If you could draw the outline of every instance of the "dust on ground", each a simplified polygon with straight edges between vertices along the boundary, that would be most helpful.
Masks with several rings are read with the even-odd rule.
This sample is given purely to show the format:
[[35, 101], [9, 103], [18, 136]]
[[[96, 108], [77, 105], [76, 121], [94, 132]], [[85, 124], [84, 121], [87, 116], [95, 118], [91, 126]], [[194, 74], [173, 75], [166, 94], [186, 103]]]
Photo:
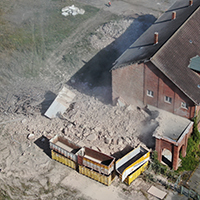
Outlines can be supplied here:
[[[22, 50], [20, 44], [4, 43], [9, 48], [1, 47], [0, 127], [1, 132], [0, 137], [0, 198], [7, 199], [109, 199], [157, 199], [146, 192], [151, 185], [138, 178], [128, 187], [122, 183], [116, 178], [112, 185], [108, 187], [94, 181], [61, 164], [51, 160], [48, 148], [48, 139], [57, 134], [62, 135], [82, 146], [86, 146], [105, 153], [119, 157], [131, 147], [133, 148], [141, 144], [141, 130], [145, 122], [150, 116], [140, 108], [136, 106], [130, 106], [120, 107], [111, 105], [111, 79], [109, 70], [113, 61], [150, 26], [153, 21], [174, 1], [156, 1], [150, 2], [145, 0], [141, 1], [113, 1], [111, 7], [107, 7], [107, 2], [103, 0], [99, 1], [88, 0], [72, 1], [25, 1], [21, 0], [17, 2], [9, 1], [0, 2], [2, 23], [9, 22], [9, 28], [11, 32], [21, 26], [30, 28], [26, 33], [27, 38], [32, 38], [30, 47], [23, 41], [27, 51]], [[91, 10], [91, 16], [86, 19], [64, 38], [60, 38], [50, 45], [46, 43], [45, 37], [46, 31], [42, 28], [53, 15], [63, 22], [58, 15], [59, 9], [72, 4], [87, 9]], [[66, 112], [60, 118], [48, 119], [43, 114], [54, 99], [64, 85], [76, 94], [74, 101]], [[166, 199], [171, 199], [173, 194], [170, 190]], [[146, 145], [148, 146], [148, 136], [145, 137]], [[28, 134], [32, 134], [32, 138], [27, 139]], [[99, 76], [92, 76], [100, 72]], [[11, 40], [14, 35], [9, 35]], [[70, 23], [66, 17], [66, 23]], [[39, 18], [40, 24], [36, 23]], [[53, 31], [56, 26], [49, 30]], [[49, 37], [51, 41], [53, 37]]]

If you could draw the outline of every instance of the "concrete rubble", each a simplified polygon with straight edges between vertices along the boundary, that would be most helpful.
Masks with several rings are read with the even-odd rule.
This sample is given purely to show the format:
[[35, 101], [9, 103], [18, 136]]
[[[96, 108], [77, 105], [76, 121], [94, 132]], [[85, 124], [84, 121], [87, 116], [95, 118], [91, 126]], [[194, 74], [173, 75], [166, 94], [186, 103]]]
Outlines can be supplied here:
[[62, 8], [61, 12], [62, 10], [62, 15], [66, 17], [66, 16], [70, 15], [74, 16], [78, 14], [79, 14], [83, 15], [85, 12], [86, 11], [82, 9], [78, 9], [80, 8], [74, 6], [74, 5], [70, 6], [67, 6], [63, 8]]

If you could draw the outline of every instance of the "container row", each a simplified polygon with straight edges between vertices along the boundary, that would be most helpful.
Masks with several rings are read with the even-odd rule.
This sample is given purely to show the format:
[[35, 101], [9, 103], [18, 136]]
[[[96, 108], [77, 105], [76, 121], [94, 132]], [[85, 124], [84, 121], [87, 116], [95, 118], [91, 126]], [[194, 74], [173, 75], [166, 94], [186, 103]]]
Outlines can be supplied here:
[[136, 179], [147, 167], [150, 156], [150, 152], [140, 146], [137, 148], [132, 150], [125, 155], [121, 158], [117, 160], [112, 156], [104, 154], [87, 147], [81, 147], [77, 145], [65, 138], [60, 136], [56, 136], [50, 140], [50, 147], [52, 156], [52, 160], [53, 159], [66, 165], [76, 170], [80, 173], [106, 185], [110, 185], [114, 179], [116, 174], [118, 174], [120, 179], [128, 185], [130, 185], [132, 181]]

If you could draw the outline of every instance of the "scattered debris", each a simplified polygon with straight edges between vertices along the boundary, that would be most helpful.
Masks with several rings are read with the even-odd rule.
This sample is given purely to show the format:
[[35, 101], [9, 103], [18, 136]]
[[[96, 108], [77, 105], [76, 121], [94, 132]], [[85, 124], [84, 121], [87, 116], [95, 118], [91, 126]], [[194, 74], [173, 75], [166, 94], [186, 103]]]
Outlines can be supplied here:
[[113, 139], [109, 137], [105, 137], [105, 142], [106, 144], [110, 144], [112, 140]]
[[[37, 57], [33, 60], [31, 52], [14, 51], [14, 55], [9, 57], [3, 55], [6, 59], [1, 59], [2, 63], [2, 77], [5, 78], [5, 85], [2, 80], [0, 102], [1, 138], [1, 179], [0, 179], [2, 195], [12, 199], [22, 198], [35, 199], [51, 199], [55, 198], [62, 199], [66, 197], [70, 199], [76, 199], [83, 195], [85, 191], [95, 191], [95, 195], [88, 194], [85, 199], [94, 198], [100, 193], [101, 198], [122, 199], [118, 198], [118, 187], [111, 187], [109, 192], [106, 187], [101, 188], [94, 183], [85, 181], [85, 179], [77, 178], [77, 173], [70, 173], [70, 170], [62, 165], [54, 164], [47, 155], [50, 155], [46, 148], [47, 140], [58, 134], [68, 137], [82, 146], [92, 146], [97, 148], [101, 152], [111, 152], [108, 148], [110, 145], [105, 144], [104, 137], [108, 129], [113, 135], [115, 142], [125, 134], [132, 135], [134, 130], [134, 141], [138, 141], [139, 129], [140, 125], [138, 121], [144, 120], [144, 115], [137, 111], [137, 116], [127, 110], [102, 104], [89, 95], [84, 95], [88, 92], [81, 94], [75, 90], [72, 91], [77, 95], [75, 107], [64, 114], [68, 120], [61, 120], [58, 118], [49, 119], [43, 116], [53, 98], [46, 94], [50, 91], [57, 93], [60, 86], [60, 80], [56, 77], [62, 77], [62, 83], [70, 78], [75, 71], [80, 68], [80, 65], [73, 64], [73, 71], [68, 70], [68, 64], [63, 67], [58, 63], [63, 54], [75, 44], [69, 44], [67, 39], [59, 48], [55, 50], [47, 61], [43, 60], [43, 66], [38, 72], [38, 76], [34, 77], [22, 78], [19, 75], [29, 66], [32, 70], [39, 62], [30, 62], [23, 56], [31, 57], [31, 61], [37, 61]], [[118, 5], [123, 12], [127, 16], [131, 13], [131, 17], [117, 21], [107, 22], [109, 13], [103, 12], [98, 17], [91, 21], [93, 25], [98, 25], [99, 21], [103, 24], [89, 39], [94, 48], [100, 50], [113, 42], [120, 36], [127, 37], [127, 44], [134, 40], [140, 33], [149, 22], [144, 19], [135, 20], [135, 10], [130, 9], [129, 4], [120, 1]], [[49, 4], [44, 1], [35, 1], [22, 1], [16, 3], [14, 13], [12, 13], [13, 18], [18, 19], [22, 19], [22, 26], [26, 25], [35, 25], [34, 9], [37, 15], [44, 14], [40, 9], [49, 13]], [[134, 183], [134, 189], [130, 190], [133, 199], [143, 199], [144, 197], [140, 191], [140, 187], [147, 189], [149, 184], [138, 179], [139, 184]], [[95, 92], [104, 100], [105, 95], [110, 94], [105, 87], [99, 87]], [[98, 139], [91, 142], [87, 140], [87, 136], [91, 134], [91, 128], [98, 127], [98, 130], [95, 129]], [[27, 4], [34, 3], [36, 7], [27, 13], [27, 5], [19, 6], [23, 2]], [[125, 43], [123, 39], [123, 44], [118, 48], [118, 43], [113, 43], [114, 47], [122, 53]], [[35, 135], [34, 144], [28, 139], [27, 133]], [[122, 145], [115, 148], [112, 153], [124, 148], [122, 138]], [[79, 84], [79, 79], [72, 79], [71, 84]], [[82, 133], [83, 139], [77, 140], [76, 134]], [[88, 61], [93, 55], [84, 55], [85, 60]], [[77, 120], [79, 126], [75, 127], [71, 122]], [[44, 27], [39, 23], [41, 34]], [[80, 37], [77, 35], [74, 42], [79, 41]], [[41, 138], [42, 134], [46, 137], [45, 142]], [[58, 6], [58, 2], [54, 2], [57, 10]], [[105, 2], [97, 2], [103, 6]], [[116, 10], [116, 14], [119, 9], [111, 9], [110, 11]], [[124, 132], [128, 127], [130, 132]], [[80, 26], [78, 30], [82, 30], [83, 26]], [[141, 15], [149, 17], [146, 13]], [[79, 52], [80, 58], [84, 56]], [[103, 13], [106, 18], [101, 18]], [[70, 188], [76, 188], [80, 193], [75, 190]], [[81, 36], [85, 33], [80, 31]], [[128, 9], [130, 12], [124, 12]], [[23, 59], [23, 63], [19, 62]], [[19, 16], [15, 15], [17, 12]], [[33, 34], [35, 30], [33, 27]]]
[[118, 97], [117, 104], [118, 106], [123, 107], [126, 105], [121, 97], [119, 99]]
[[97, 137], [96, 134], [92, 134], [88, 136], [87, 139], [87, 140], [92, 141], [96, 140]]
[[86, 11], [82, 9], [78, 9], [80, 8], [74, 6], [74, 5], [70, 6], [67, 6], [63, 8], [62, 9], [62, 15], [64, 16], [73, 15], [74, 16], [78, 14], [82, 14], [82, 16], [85, 12]]
[[23, 124], [25, 124], [27, 121], [27, 119], [24, 119], [20, 122]]
[[34, 140], [35, 139], [35, 135], [32, 133], [30, 134], [28, 134], [27, 138], [30, 140]]
[[123, 139], [122, 138], [118, 138], [117, 143], [119, 146], [123, 144]]

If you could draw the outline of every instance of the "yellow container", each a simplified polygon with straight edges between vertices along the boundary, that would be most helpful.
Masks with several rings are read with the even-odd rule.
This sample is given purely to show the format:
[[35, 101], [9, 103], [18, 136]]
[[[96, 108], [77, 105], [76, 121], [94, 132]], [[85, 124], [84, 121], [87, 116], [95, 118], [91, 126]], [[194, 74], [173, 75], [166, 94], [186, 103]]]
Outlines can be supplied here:
[[143, 148], [144, 147], [139, 146], [138, 148], [134, 149], [127, 154], [123, 157], [120, 159], [116, 161], [115, 166], [116, 170], [119, 174], [121, 178], [122, 181], [124, 182], [125, 179], [131, 174], [142, 166], [149, 160], [150, 156], [150, 152]]
[[76, 169], [76, 163], [73, 161], [55, 152], [56, 151], [51, 150], [52, 159], [57, 160], [55, 161], [61, 162], [61, 163], [66, 165], [74, 169]]
[[104, 174], [109, 176], [114, 170], [114, 166], [115, 158], [113, 157], [102, 153], [86, 147], [84, 147], [84, 155], [79, 157], [78, 160], [78, 164], [94, 170], [95, 171], [99, 172], [100, 174]]
[[133, 172], [128, 176], [127, 177], [124, 181], [127, 185], [129, 185], [143, 172], [147, 169], [148, 163], [147, 161], [144, 165], [143, 165], [138, 169]]
[[79, 165], [79, 173], [84, 175], [92, 179], [104, 184], [108, 186], [111, 184], [115, 177], [115, 175], [114, 171], [108, 176], [101, 174], [86, 167]]

